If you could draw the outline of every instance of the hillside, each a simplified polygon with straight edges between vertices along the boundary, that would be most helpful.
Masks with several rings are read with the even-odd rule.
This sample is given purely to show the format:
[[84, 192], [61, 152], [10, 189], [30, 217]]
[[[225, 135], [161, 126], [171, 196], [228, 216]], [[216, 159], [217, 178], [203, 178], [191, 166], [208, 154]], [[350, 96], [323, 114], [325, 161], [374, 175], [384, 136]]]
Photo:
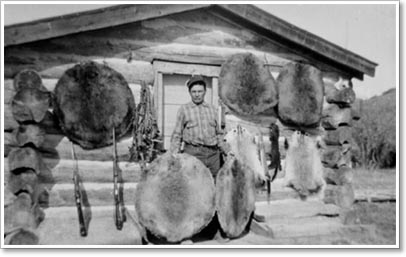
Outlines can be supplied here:
[[360, 149], [360, 156], [359, 156], [361, 164], [371, 167], [377, 167], [384, 168], [395, 167], [396, 161], [396, 89], [392, 88], [381, 95], [372, 97], [372, 98], [366, 100], [362, 100], [362, 112], [361, 119], [354, 124], [353, 137]]

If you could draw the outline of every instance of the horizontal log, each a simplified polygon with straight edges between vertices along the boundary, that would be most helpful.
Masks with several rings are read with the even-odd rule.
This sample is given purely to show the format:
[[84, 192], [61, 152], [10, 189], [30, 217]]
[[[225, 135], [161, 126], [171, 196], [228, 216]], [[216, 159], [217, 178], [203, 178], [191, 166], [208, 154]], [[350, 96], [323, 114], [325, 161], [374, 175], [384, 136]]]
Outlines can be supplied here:
[[338, 105], [334, 104], [325, 104], [323, 107], [323, 111], [321, 123], [322, 127], [323, 127], [327, 130], [332, 130], [336, 129], [340, 126], [351, 126], [352, 124], [351, 108], [340, 108]]
[[[61, 159], [67, 159], [72, 160], [72, 152], [71, 143], [68, 138], [62, 135], [58, 135], [46, 134], [44, 142], [38, 150], [44, 158]], [[97, 149], [91, 150], [85, 150], [75, 144], [74, 150], [75, 149], [76, 157], [80, 160], [86, 160], [105, 161], [112, 160], [113, 156], [113, 147], [109, 146]], [[129, 160], [129, 149], [132, 144], [132, 138], [126, 138], [121, 140], [117, 143], [117, 147], [118, 159], [121, 161], [125, 161]], [[5, 157], [7, 157], [9, 152], [13, 148], [18, 147], [11, 133], [4, 133], [5, 143], [8, 147], [5, 150]]]
[[357, 98], [351, 106], [351, 115], [353, 120], [357, 120], [361, 119], [362, 115], [362, 105], [363, 103], [361, 99]]
[[45, 137], [45, 131], [39, 125], [33, 124], [30, 124], [26, 125], [20, 125], [15, 131], [15, 138], [18, 145], [19, 146], [23, 146], [30, 143], [37, 147], [37, 148], [41, 146], [44, 141]]
[[137, 228], [132, 221], [132, 217], [135, 217], [135, 211], [133, 206], [127, 206], [127, 222], [125, 222], [122, 230], [117, 230], [114, 223], [114, 206], [102, 207], [92, 207], [90, 221], [88, 224], [88, 235], [85, 237], [81, 237], [79, 231], [79, 225], [76, 207], [57, 207], [45, 209], [45, 219], [36, 230], [39, 238], [39, 245], [141, 245], [141, 237], [138, 232]]
[[281, 224], [285, 223], [289, 220], [308, 217], [312, 217], [317, 215], [334, 216], [338, 216], [341, 209], [337, 206], [332, 204], [325, 204], [321, 201], [303, 201], [299, 199], [286, 199], [284, 200], [278, 200], [272, 201], [268, 204], [267, 202], [257, 202], [255, 211], [257, 214], [264, 215], [266, 218], [268, 220], [274, 224], [278, 221], [281, 221]]
[[[104, 59], [93, 59], [95, 62], [104, 64], [115, 70], [121, 74], [125, 79], [129, 83], [135, 83], [139, 84], [142, 80], [143, 81], [150, 85], [154, 85], [154, 74], [151, 62], [131, 60], [129, 63], [126, 59], [114, 58], [106, 58]], [[54, 78], [59, 79], [64, 73], [68, 69], [72, 68], [76, 63], [70, 63], [68, 64], [60, 65], [49, 68], [40, 72], [41, 76], [45, 78]]]
[[[86, 207], [107, 205], [114, 206], [114, 198], [113, 194], [114, 190], [114, 185], [111, 181], [111, 183], [83, 183], [82, 198], [83, 196], [83, 205]], [[75, 206], [74, 187], [74, 183], [68, 184], [44, 184], [43, 186], [48, 189], [48, 199], [41, 205], [44, 207], [69, 206]], [[137, 183], [123, 183], [123, 190], [124, 202], [126, 206], [134, 206], [135, 202], [136, 189]]]
[[[113, 205], [114, 203], [113, 191], [114, 187], [112, 179], [108, 182], [104, 183], [95, 183], [92, 181], [83, 183], [84, 190], [82, 193], [86, 199], [86, 204], [92, 206], [102, 206]], [[48, 206], [52, 207], [59, 206], [75, 206], [74, 190], [74, 186], [72, 182], [68, 183], [58, 184], [42, 184], [43, 187], [47, 189], [47, 199], [43, 200], [42, 207]], [[278, 188], [276, 186], [272, 188], [271, 202], [290, 199], [299, 199], [298, 194], [289, 188], [282, 187]], [[137, 183], [131, 182], [125, 182], [123, 185], [124, 192], [123, 192], [125, 204], [128, 206], [133, 206], [135, 202], [136, 191]], [[259, 193], [257, 195], [257, 199], [265, 199], [264, 196]], [[112, 171], [109, 177], [112, 178]], [[137, 177], [132, 180], [139, 180]], [[103, 180], [107, 180], [105, 176]]]
[[[215, 65], [221, 65], [232, 55], [239, 53], [246, 53], [248, 52], [253, 54], [265, 62], [266, 67], [271, 71], [275, 72], [279, 72], [281, 67], [289, 62], [288, 60], [265, 51], [260, 51], [253, 49], [241, 48], [222, 46], [186, 44], [174, 43], [170, 43], [168, 44], [163, 44], [146, 47], [140, 49], [132, 52], [134, 57], [135, 58], [149, 61], [153, 61], [153, 59], [158, 59], [172, 61], [191, 63], [196, 63], [196, 59], [198, 59], [199, 63]], [[212, 36], [216, 36], [214, 32]], [[216, 35], [221, 37], [224, 35]]]
[[338, 185], [350, 184], [353, 180], [354, 173], [352, 169], [346, 166], [335, 169], [323, 167], [323, 177], [327, 184]]
[[[113, 161], [98, 161], [78, 160], [79, 173], [83, 182], [106, 183], [110, 183], [113, 179]], [[72, 182], [73, 170], [76, 164], [75, 160], [68, 160], [62, 159], [58, 160], [45, 158], [43, 161], [45, 165], [51, 171], [47, 172], [41, 173], [39, 178], [41, 183], [53, 184], [70, 183]], [[121, 170], [124, 182], [138, 182], [141, 176], [141, 170], [138, 163], [124, 162], [125, 161], [117, 163]], [[5, 178], [9, 177], [9, 169], [8, 158], [4, 158], [4, 170]]]
[[351, 147], [348, 143], [344, 145], [340, 146], [326, 146], [326, 149], [323, 149], [321, 157], [322, 162], [324, 167], [331, 168], [338, 168], [344, 166], [350, 167], [351, 159]]
[[357, 202], [363, 201], [370, 202], [379, 202], [392, 201], [396, 201], [398, 200], [396, 194], [396, 188], [394, 187], [392, 188], [382, 189], [378, 188], [364, 189], [356, 189], [355, 192], [355, 198]]
[[343, 105], [348, 105], [352, 104], [355, 100], [356, 96], [354, 91], [352, 87], [344, 87], [342, 86], [343, 80], [340, 80], [334, 84], [324, 81], [325, 89], [325, 97], [327, 102], [330, 103], [338, 104]]
[[334, 130], [329, 130], [325, 131], [324, 141], [326, 145], [341, 145], [347, 143], [351, 143], [353, 142], [352, 133], [352, 128], [347, 126], [341, 126]]
[[306, 236], [320, 236], [332, 234], [340, 232], [343, 227], [339, 217], [331, 217], [316, 216], [312, 217], [294, 219], [291, 219], [284, 224], [276, 223], [275, 225], [271, 219], [266, 223], [270, 227], [274, 234], [274, 238], [292, 238]]

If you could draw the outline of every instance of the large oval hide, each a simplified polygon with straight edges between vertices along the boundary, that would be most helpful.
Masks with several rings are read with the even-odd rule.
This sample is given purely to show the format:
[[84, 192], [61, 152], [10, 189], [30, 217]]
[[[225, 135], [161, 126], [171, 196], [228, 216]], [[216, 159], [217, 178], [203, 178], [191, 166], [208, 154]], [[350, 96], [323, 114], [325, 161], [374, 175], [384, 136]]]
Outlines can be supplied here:
[[65, 134], [69, 139], [78, 144], [85, 149], [93, 149], [103, 147], [112, 144], [112, 131], [115, 127], [116, 138], [120, 138], [126, 134], [131, 126], [135, 107], [134, 97], [127, 83], [121, 74], [114, 70], [106, 66], [92, 62], [79, 64], [67, 70], [59, 80], [54, 91], [55, 113]]
[[154, 160], [143, 174], [140, 182], [137, 187], [135, 204], [137, 215], [141, 224], [153, 234], [158, 237], [166, 239], [169, 242], [178, 242], [186, 238], [189, 238], [200, 231], [210, 222], [214, 215], [215, 211], [214, 193], [215, 193], [214, 181], [208, 168], [199, 160], [193, 156], [186, 154], [175, 154], [167, 153]]
[[277, 79], [277, 83], [279, 92], [278, 116], [282, 123], [293, 126], [304, 127], [314, 127], [318, 125], [321, 119], [324, 93], [324, 87], [321, 72], [313, 66], [299, 63], [289, 63], [283, 67]]
[[272, 114], [272, 110], [278, 101], [278, 94], [274, 79], [268, 69], [264, 68], [264, 62], [252, 54], [250, 53], [242, 53], [233, 55], [222, 65], [219, 77], [219, 95], [224, 104], [235, 114], [243, 118], [248, 118], [251, 116], [263, 113]]
[[244, 231], [255, 208], [255, 179], [253, 170], [249, 167], [232, 156], [228, 158], [228, 159], [220, 170], [216, 178], [216, 209], [219, 222], [222, 229], [228, 237], [233, 238], [239, 237]]

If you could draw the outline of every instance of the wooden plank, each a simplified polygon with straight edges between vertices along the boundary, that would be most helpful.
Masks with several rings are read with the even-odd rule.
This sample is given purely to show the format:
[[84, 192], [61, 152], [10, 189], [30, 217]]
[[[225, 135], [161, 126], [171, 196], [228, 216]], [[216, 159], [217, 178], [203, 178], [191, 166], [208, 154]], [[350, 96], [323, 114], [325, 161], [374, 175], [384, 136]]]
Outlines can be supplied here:
[[[133, 51], [133, 55], [139, 58], [153, 61], [153, 59], [157, 60], [177, 62], [182, 62], [192, 64], [208, 64], [214, 66], [221, 66], [224, 61], [234, 54], [241, 53], [251, 53], [263, 61], [271, 71], [277, 72], [285, 65], [290, 62], [290, 60], [280, 57], [265, 50], [260, 50], [243, 48], [225, 45], [214, 46], [210, 45], [194, 45], [192, 41], [190, 44], [182, 43], [174, 43], [162, 44], [154, 46], [148, 46], [138, 50]], [[208, 76], [218, 76], [219, 72], [214, 69], [207, 69], [203, 75]], [[183, 72], [180, 68], [178, 72]], [[218, 37], [222, 35], [217, 35]]]
[[116, 26], [124, 24], [168, 15], [198, 9], [210, 6], [206, 4], [194, 4], [170, 5], [172, 4], [152, 5], [145, 4], [143, 5], [121, 5], [84, 12], [72, 14], [20, 24], [6, 26], [4, 32], [5, 46], [13, 45], [50, 38], [59, 37], [64, 35], [103, 28]]
[[158, 60], [153, 62], [154, 70], [165, 74], [182, 74], [186, 75], [197, 74], [208, 77], [211, 77], [218, 76], [220, 72], [220, 67], [218, 66], [213, 66], [197, 64], [187, 64], [170, 62], [160, 61]]
[[[223, 4], [218, 6], [222, 9], [232, 13], [243, 20], [236, 21], [243, 24], [245, 23], [242, 22], [247, 20], [251, 23], [246, 23], [247, 27], [250, 24], [255, 24], [258, 29], [264, 29], [269, 32], [266, 36], [275, 41], [279, 41], [283, 45], [290, 43], [295, 50], [295, 51], [299, 51], [311, 59], [322, 60], [328, 60], [332, 66], [336, 66], [338, 64], [345, 67], [349, 71], [352, 69], [359, 72], [353, 75], [362, 80], [362, 73], [372, 76], [374, 76], [377, 64], [366, 59], [354, 53], [331, 43], [326, 40], [297, 27], [252, 5]], [[299, 46], [297, 49], [293, 46]]]
[[[78, 160], [79, 173], [83, 182], [108, 183], [112, 181], [113, 177], [113, 161], [102, 161]], [[72, 181], [73, 170], [76, 164], [76, 162], [72, 160], [61, 159], [59, 160], [44, 158], [43, 161], [45, 165], [50, 171], [41, 173], [40, 178], [40, 182], [50, 184], [71, 183]], [[138, 182], [141, 175], [141, 170], [139, 164], [125, 161], [117, 163], [122, 171], [123, 182]], [[4, 158], [4, 175], [6, 179], [9, 175], [9, 169], [8, 158]]]
[[164, 102], [164, 97], [163, 92], [164, 94], [163, 83], [163, 74], [160, 72], [156, 72], [155, 75], [155, 82], [154, 86], [155, 90], [154, 95], [156, 98], [154, 102], [158, 105], [156, 105], [157, 111], [157, 122], [159, 131], [163, 134], [165, 133], [164, 128], [164, 115], [165, 115], [163, 106]]
[[211, 101], [214, 106], [217, 107], [219, 106], [219, 94], [218, 79], [217, 77], [213, 77], [212, 80], [212, 101]]
[[379, 202], [390, 201], [396, 201], [398, 200], [396, 194], [396, 189], [394, 186], [393, 188], [381, 189], [383, 188], [360, 189], [356, 189], [355, 192], [355, 201]]
[[177, 113], [180, 107], [180, 105], [165, 105], [165, 112], [166, 114], [164, 118], [165, 122], [164, 120], [165, 127], [164, 128], [164, 133], [162, 133], [162, 135], [167, 136], [171, 136], [175, 127], [176, 123], [176, 121]]

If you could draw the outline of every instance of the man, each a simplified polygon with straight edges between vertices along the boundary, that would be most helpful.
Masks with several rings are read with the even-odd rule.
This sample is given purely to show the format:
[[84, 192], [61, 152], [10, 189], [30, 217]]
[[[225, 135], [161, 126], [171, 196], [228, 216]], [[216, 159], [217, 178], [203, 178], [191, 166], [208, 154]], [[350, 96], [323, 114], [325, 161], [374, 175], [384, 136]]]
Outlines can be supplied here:
[[184, 142], [183, 152], [194, 156], [204, 163], [210, 170], [214, 178], [220, 168], [220, 151], [219, 147], [222, 146], [222, 134], [219, 128], [217, 118], [217, 111], [215, 107], [205, 102], [204, 100], [206, 92], [206, 84], [202, 76], [196, 75], [198, 76], [193, 76], [186, 82], [192, 102], [182, 105], [178, 111], [176, 123], [171, 139], [171, 152], [175, 153], [180, 152], [182, 142]]

